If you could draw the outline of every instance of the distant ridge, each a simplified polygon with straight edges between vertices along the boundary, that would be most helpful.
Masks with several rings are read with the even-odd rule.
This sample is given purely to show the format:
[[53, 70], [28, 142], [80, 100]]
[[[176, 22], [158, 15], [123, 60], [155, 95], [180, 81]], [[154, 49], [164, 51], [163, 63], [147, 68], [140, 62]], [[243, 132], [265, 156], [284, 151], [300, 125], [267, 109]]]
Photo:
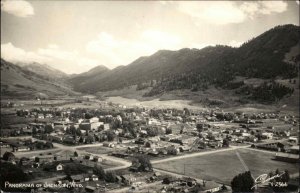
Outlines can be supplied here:
[[[250, 78], [255, 78], [270, 79], [279, 77], [284, 78], [293, 78], [297, 76], [297, 67], [285, 61], [285, 55], [289, 52], [291, 48], [299, 44], [300, 34], [299, 26], [289, 24], [275, 27], [269, 30], [247, 42], [238, 48], [234, 48], [227, 46], [211, 46], [201, 49], [191, 49], [185, 48], [177, 51], [161, 50], [148, 57], [141, 57], [134, 61], [129, 65], [111, 70], [100, 71], [99, 73], [92, 73], [79, 75], [81, 84], [71, 78], [70, 82], [76, 91], [91, 93], [95, 93], [99, 91], [107, 91], [117, 89], [121, 89], [128, 86], [142, 84], [154, 80], [156, 83], [149, 95], [154, 95], [162, 93], [166, 91], [180, 89], [196, 89], [194, 90], [205, 89], [208, 85], [225, 86], [237, 76], [242, 76]], [[298, 54], [294, 59], [299, 58]]]
[[[56, 81], [50, 78], [39, 72], [38, 68], [33, 70], [37, 72], [37, 73], [30, 70], [23, 66], [23, 67], [16, 65], [1, 59], [1, 99], [8, 97], [9, 98], [33, 98], [37, 96], [41, 96], [41, 95], [50, 97], [60, 95], [70, 95], [77, 94], [68, 86], [60, 81]], [[42, 71], [44, 72], [44, 67], [42, 67]], [[35, 63], [34, 68], [37, 66]]]

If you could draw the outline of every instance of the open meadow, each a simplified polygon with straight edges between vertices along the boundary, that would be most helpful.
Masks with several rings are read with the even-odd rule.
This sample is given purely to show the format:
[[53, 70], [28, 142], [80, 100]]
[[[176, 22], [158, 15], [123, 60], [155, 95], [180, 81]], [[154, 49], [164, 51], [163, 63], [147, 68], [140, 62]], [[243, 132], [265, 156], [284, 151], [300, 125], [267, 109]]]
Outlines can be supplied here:
[[255, 178], [262, 174], [267, 174], [272, 171], [274, 172], [277, 168], [281, 171], [287, 169], [291, 175], [292, 174], [299, 173], [298, 168], [298, 164], [287, 163], [273, 160], [275, 153], [267, 153], [253, 150], [249, 149], [237, 149], [239, 150], [234, 150], [212, 154], [195, 157], [188, 158], [172, 161], [164, 163], [155, 164], [154, 167], [168, 171], [187, 175], [192, 177], [203, 178], [209, 180], [214, 180], [221, 183], [230, 184], [230, 183], [234, 176], [245, 171], [245, 168], [242, 163], [239, 159], [237, 153], [238, 153]]

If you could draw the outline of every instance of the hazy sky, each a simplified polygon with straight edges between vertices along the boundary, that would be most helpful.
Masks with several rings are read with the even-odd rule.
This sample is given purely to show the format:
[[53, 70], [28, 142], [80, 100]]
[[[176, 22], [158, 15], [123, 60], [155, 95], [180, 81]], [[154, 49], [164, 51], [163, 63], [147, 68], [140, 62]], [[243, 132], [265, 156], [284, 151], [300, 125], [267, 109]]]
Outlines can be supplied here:
[[202, 48], [208, 45], [222, 44], [234, 46], [238, 46], [242, 43], [277, 25], [286, 24], [294, 24], [299, 25], [299, 1], [237, 1], [196, 1], [174, 1], [126, 1], [45, 1], [1, 0], [1, 57], [9, 61], [28, 63], [34, 62], [45, 63], [66, 73], [80, 73], [98, 65], [104, 65], [111, 69], [120, 65], [127, 65], [139, 57], [150, 55], [161, 49], [177, 50], [185, 47], [194, 48]]

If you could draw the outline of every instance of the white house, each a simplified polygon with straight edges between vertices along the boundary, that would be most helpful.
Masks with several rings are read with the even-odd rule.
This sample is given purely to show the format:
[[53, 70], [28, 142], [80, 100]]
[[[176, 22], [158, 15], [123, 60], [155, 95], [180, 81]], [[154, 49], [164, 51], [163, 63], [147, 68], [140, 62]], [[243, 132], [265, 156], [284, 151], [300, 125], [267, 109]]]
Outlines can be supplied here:
[[57, 172], [58, 171], [62, 171], [63, 170], [63, 166], [60, 162], [56, 167]]
[[263, 131], [262, 136], [268, 139], [272, 139], [273, 137], [273, 133], [268, 132], [264, 132]]

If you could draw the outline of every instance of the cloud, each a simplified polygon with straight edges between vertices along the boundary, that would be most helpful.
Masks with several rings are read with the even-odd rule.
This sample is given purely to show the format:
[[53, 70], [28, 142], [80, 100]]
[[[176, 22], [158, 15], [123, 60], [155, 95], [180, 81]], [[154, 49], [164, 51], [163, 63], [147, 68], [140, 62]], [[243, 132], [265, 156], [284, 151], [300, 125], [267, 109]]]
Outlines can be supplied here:
[[49, 60], [48, 58], [40, 55], [33, 52], [27, 52], [24, 50], [20, 48], [15, 47], [12, 43], [9, 43], [5, 44], [1, 44], [1, 57], [8, 61], [13, 62], [20, 63], [24, 63], [26, 64], [34, 62], [43, 63], [48, 62]]
[[239, 9], [235, 6], [234, 2], [217, 1], [213, 2], [203, 2], [191, 1], [188, 1], [184, 2], [178, 2], [178, 10], [194, 18], [196, 18], [210, 23], [217, 24], [238, 23], [242, 22], [245, 18], [243, 11]]
[[1, 44], [1, 57], [6, 60], [15, 63], [29, 64], [35, 62], [42, 64], [48, 64], [48, 65], [61, 70], [67, 73], [77, 73], [86, 71], [93, 67], [94, 67], [100, 64], [97, 60], [81, 56], [78, 52], [74, 51], [67, 51], [62, 49], [58, 46], [54, 44], [50, 44], [45, 48], [41, 48], [34, 52], [28, 52], [20, 48], [16, 47], [11, 43]]
[[5, 1], [1, 1], [1, 11], [3, 11], [16, 16], [19, 17], [26, 17], [34, 15], [34, 10], [32, 6], [29, 2], [22, 0], [3, 0]]
[[245, 2], [223, 1], [186, 1], [186, 2], [182, 1], [177, 3], [177, 9], [181, 12], [190, 16], [198, 22], [200, 21], [212, 24], [219, 25], [223, 25], [233, 23], [241, 23], [248, 19], [252, 19], [256, 16], [261, 14], [266, 15], [274, 13], [279, 13], [283, 12], [287, 10], [287, 3], [283, 1], [253, 1]]
[[254, 15], [259, 14], [268, 15], [274, 13], [281, 13], [287, 10], [287, 3], [283, 1], [259, 1], [257, 2], [244, 2], [240, 7], [245, 13], [246, 14], [252, 18], [253, 18]]
[[168, 33], [157, 30], [149, 29], [142, 32], [140, 36], [134, 41], [128, 41], [116, 38], [112, 35], [105, 32], [101, 32], [95, 39], [87, 43], [86, 47], [86, 51], [93, 54], [97, 55], [97, 57], [101, 58], [101, 62], [111, 68], [115, 67], [119, 65], [126, 65], [130, 63], [139, 57], [152, 54], [158, 50], [163, 49], [170, 49], [172, 50], [181, 48], [181, 41], [179, 37], [173, 34]]

